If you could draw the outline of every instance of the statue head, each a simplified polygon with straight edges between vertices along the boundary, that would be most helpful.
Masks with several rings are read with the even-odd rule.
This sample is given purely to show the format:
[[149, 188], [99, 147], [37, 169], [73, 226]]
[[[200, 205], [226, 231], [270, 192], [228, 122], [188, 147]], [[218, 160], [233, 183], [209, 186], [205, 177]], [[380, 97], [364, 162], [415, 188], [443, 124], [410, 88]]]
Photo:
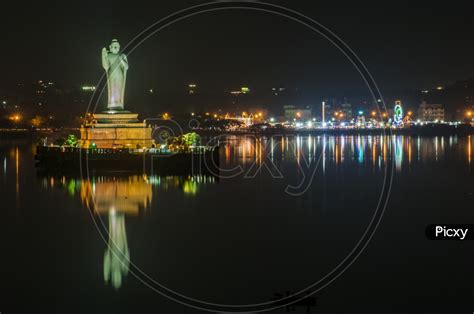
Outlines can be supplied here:
[[120, 50], [120, 45], [117, 39], [113, 39], [109, 47], [110, 48], [110, 52], [116, 54], [118, 54]]

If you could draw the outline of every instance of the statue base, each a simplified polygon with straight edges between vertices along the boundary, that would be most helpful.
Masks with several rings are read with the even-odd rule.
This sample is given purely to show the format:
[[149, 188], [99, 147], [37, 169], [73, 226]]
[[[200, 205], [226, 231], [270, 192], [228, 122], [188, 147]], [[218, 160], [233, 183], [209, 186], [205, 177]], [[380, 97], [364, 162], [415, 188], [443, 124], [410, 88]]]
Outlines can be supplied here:
[[152, 128], [147, 126], [144, 122], [139, 122], [138, 118], [138, 114], [128, 112], [124, 110], [116, 111], [109, 110], [98, 114], [93, 114], [91, 121], [82, 126], [80, 130], [81, 136], [80, 146], [83, 148], [89, 148], [93, 147], [100, 148], [128, 148], [132, 149], [141, 148], [151, 148], [154, 144], [152, 137]]

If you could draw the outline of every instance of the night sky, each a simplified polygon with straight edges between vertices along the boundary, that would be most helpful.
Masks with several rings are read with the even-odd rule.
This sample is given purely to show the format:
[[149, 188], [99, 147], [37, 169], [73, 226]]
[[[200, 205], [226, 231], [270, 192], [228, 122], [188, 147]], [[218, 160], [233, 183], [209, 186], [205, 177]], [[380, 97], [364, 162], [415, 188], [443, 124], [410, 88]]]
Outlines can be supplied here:
[[[315, 95], [342, 94], [346, 91], [366, 91], [365, 86], [356, 71], [340, 52], [321, 36], [292, 21], [266, 13], [240, 10], [206, 13], [177, 23], [155, 35], [129, 56], [130, 69], [126, 89], [132, 92], [152, 88], [158, 93], [185, 88], [189, 82], [197, 83], [201, 90], [224, 91], [247, 85], [255, 89], [283, 86], [309, 91]], [[474, 27], [472, 10], [460, 4], [431, 2], [429, 6], [413, 4], [404, 7], [397, 2], [380, 2], [376, 5], [355, 1], [350, 5], [333, 2], [316, 3], [312, 1], [270, 1], [306, 14], [332, 30], [350, 45], [371, 71], [382, 90], [431, 88], [474, 76]], [[40, 79], [53, 81], [60, 86], [76, 86], [96, 83], [103, 71], [100, 65], [100, 49], [108, 44], [115, 37], [124, 45], [142, 30], [160, 18], [191, 5], [203, 3], [199, 1], [158, 1], [143, 3], [136, 1], [121, 2], [101, 1], [51, 2], [45, 1], [29, 3], [18, 2], [4, 9], [0, 22], [2, 33], [1, 84], [5, 86], [19, 82], [35, 81]]]

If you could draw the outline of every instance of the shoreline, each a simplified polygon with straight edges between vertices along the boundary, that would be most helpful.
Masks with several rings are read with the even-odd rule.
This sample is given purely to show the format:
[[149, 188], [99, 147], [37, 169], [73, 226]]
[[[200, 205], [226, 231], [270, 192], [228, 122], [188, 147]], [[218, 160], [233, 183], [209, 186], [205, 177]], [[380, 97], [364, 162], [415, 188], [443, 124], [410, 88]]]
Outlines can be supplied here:
[[298, 129], [282, 129], [250, 130], [220, 131], [222, 130], [193, 130], [201, 136], [217, 136], [221, 135], [266, 136], [305, 135], [365, 135], [397, 135], [420, 136], [454, 136], [452, 135], [463, 136], [474, 135], [474, 128], [468, 125], [455, 126], [445, 125], [437, 125], [433, 126], [417, 126], [405, 128], [366, 129]]
[[[412, 126], [404, 128], [394, 128], [376, 129], [362, 128], [344, 129], [340, 128], [326, 129], [305, 129], [273, 128], [262, 129], [222, 130], [198, 129], [191, 130], [202, 136], [208, 137], [211, 136], [234, 135], [250, 136], [273, 136], [296, 135], [333, 135], [337, 136], [342, 135], [397, 135], [420, 136], [463, 136], [474, 135], [474, 127], [466, 124], [457, 126], [444, 124], [440, 125], [434, 124], [432, 125], [416, 126]], [[74, 134], [78, 133], [80, 129], [72, 128], [58, 128], [56, 129], [33, 130], [31, 129], [0, 129], [0, 140], [37, 139], [46, 136], [56, 137], [61, 135]]]

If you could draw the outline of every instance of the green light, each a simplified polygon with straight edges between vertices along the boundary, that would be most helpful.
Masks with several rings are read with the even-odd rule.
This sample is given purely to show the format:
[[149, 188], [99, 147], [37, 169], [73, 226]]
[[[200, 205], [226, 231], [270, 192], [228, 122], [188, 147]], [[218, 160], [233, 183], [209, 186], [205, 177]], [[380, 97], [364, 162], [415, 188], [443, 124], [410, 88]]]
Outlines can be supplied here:
[[75, 147], [77, 147], [78, 143], [78, 140], [76, 136], [70, 133], [63, 143], [64, 146]]
[[68, 191], [70, 196], [74, 196], [76, 187], [75, 181], [71, 179], [69, 182], [68, 187], [67, 185], [67, 189]]

